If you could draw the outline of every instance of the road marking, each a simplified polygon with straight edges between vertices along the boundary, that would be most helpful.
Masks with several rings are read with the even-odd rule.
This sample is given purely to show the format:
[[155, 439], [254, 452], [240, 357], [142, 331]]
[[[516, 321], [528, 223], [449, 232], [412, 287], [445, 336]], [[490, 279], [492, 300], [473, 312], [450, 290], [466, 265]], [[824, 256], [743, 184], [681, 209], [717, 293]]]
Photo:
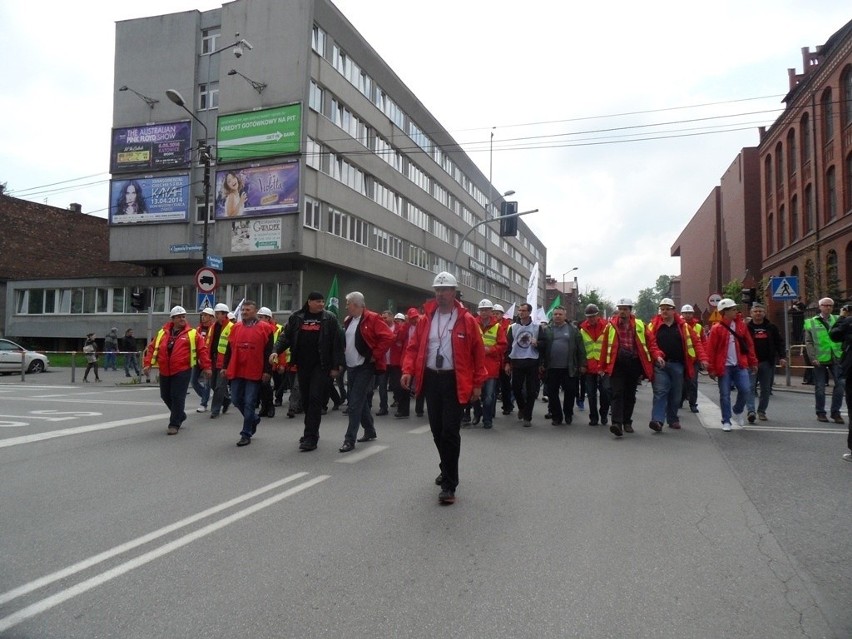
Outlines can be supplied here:
[[274, 504], [328, 479], [330, 475], [321, 475], [255, 504], [215, 522], [196, 530], [102, 573], [26, 607], [0, 620], [0, 633], [20, 623], [124, 574], [142, 566], [230, 525]]
[[5, 439], [0, 440], [0, 448], [10, 447], [12, 446], [37, 442], [55, 438], [120, 427], [123, 426], [165, 420], [169, 419], [169, 414], [161, 414], [121, 420], [71, 428]]
[[430, 432], [431, 428], [429, 424], [422, 426], [409, 430], [408, 433], [413, 434], [423, 434], [429, 432]]
[[[150, 401], [111, 400], [99, 400], [90, 398], [82, 399], [55, 399], [49, 395], [44, 397], [8, 397], [3, 400], [10, 400], [31, 401], [35, 399], [43, 400], [47, 402], [59, 402], [65, 404], [70, 404], [77, 403], [89, 405], [97, 404], [119, 406], [148, 406], [161, 404], [161, 402], [152, 400]], [[57, 397], [66, 397], [64, 396], [54, 396]]]
[[[847, 434], [846, 429], [831, 429], [818, 427], [769, 425], [750, 424], [746, 421], [743, 429], [734, 424], [732, 419], [732, 428], [734, 431], [741, 430], [783, 432], [802, 433]], [[701, 391], [698, 391], [698, 396], [701, 401], [701, 412], [697, 415], [703, 426], [708, 429], [721, 430], [722, 426], [721, 421], [721, 408], [708, 399]]]
[[355, 463], [375, 454], [388, 448], [388, 446], [380, 445], [372, 445], [357, 452], [348, 454], [344, 457], [336, 460], [337, 463]]
[[299, 472], [267, 485], [234, 498], [120, 545], [19, 587], [0, 595], [0, 605], [4, 604], [26, 594], [84, 570], [113, 557], [124, 553], [224, 510], [306, 476], [308, 472]]

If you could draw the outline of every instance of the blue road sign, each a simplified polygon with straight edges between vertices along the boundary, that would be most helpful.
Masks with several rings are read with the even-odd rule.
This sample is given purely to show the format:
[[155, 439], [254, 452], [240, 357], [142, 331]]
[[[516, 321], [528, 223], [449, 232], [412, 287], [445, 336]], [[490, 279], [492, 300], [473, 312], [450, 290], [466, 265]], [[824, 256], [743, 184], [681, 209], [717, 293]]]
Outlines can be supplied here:
[[781, 277], [770, 277], [770, 287], [771, 295], [774, 300], [785, 301], [789, 301], [796, 300], [799, 296], [799, 289], [798, 276], [785, 276]]
[[209, 293], [197, 293], [197, 312], [202, 312], [206, 308], [213, 308], [215, 305], [215, 296], [213, 292]]
[[174, 244], [170, 245], [170, 253], [187, 253], [201, 251], [203, 250], [203, 246], [200, 244], [195, 244], [184, 243], [180, 244]]
[[207, 259], [206, 267], [219, 271], [223, 271], [223, 258], [219, 256], [209, 255], [208, 254]]

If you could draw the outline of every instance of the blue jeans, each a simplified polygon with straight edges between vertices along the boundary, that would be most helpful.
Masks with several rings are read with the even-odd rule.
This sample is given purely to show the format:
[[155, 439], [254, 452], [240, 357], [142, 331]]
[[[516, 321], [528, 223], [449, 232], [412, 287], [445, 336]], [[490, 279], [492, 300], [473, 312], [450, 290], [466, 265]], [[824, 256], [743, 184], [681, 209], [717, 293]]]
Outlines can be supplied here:
[[486, 379], [483, 383], [481, 390], [482, 417], [484, 427], [492, 427], [496, 409], [497, 394], [496, 393], [498, 377]]
[[105, 351], [104, 370], [109, 370], [111, 367], [113, 370], [117, 370], [117, 351]]
[[255, 412], [258, 404], [261, 382], [260, 380], [250, 380], [242, 378], [236, 378], [230, 381], [231, 399], [232, 403], [240, 412], [243, 416], [243, 427], [240, 433], [242, 437], [250, 438], [255, 434], [257, 425], [260, 421], [260, 417]]
[[137, 377], [140, 375], [139, 363], [138, 358], [138, 354], [133, 352], [129, 352], [125, 354], [124, 365], [125, 374], [129, 376], [130, 372], [130, 368], [134, 370]]
[[205, 407], [207, 407], [211, 392], [209, 383], [201, 374], [201, 369], [197, 366], [193, 367], [190, 383], [193, 389], [200, 398], [200, 404]]
[[364, 426], [365, 436], [376, 436], [375, 428], [370, 406], [375, 378], [375, 368], [373, 364], [365, 364], [347, 369], [348, 389], [348, 416], [349, 422], [344, 441], [355, 443], [360, 426]]
[[667, 362], [663, 368], [656, 368], [652, 385], [653, 390], [652, 421], [663, 423], [666, 422], [670, 425], [679, 421], [678, 414], [682, 394], [684, 375], [684, 364], [677, 362]]
[[775, 367], [773, 362], [765, 361], [761, 361], [758, 365], [758, 369], [756, 373], [750, 373], [750, 379], [751, 393], [747, 405], [748, 412], [755, 412], [755, 402], [756, 388], [759, 383], [760, 389], [760, 394], [756, 412], [765, 413], [768, 405], [774, 378]]
[[720, 405], [722, 416], [722, 423], [726, 423], [730, 424], [732, 412], [731, 399], [730, 399], [732, 384], [737, 388], [737, 398], [733, 408], [733, 412], [738, 414], [742, 412], [746, 405], [751, 394], [751, 389], [748, 369], [740, 368], [737, 366], [726, 366], [724, 374], [717, 378], [720, 397]]
[[831, 403], [831, 416], [839, 415], [843, 402], [845, 381], [839, 364], [827, 364], [815, 365], [813, 371], [814, 375], [815, 397], [816, 415], [825, 415], [825, 389], [828, 382], [829, 375], [831, 375], [834, 384], [832, 392]]

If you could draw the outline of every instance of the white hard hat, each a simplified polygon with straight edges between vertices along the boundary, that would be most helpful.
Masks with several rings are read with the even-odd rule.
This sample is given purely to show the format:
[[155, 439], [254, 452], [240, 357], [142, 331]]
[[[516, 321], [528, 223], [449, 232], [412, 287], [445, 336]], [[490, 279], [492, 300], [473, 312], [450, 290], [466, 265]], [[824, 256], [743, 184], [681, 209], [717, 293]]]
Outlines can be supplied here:
[[227, 316], [229, 320], [234, 320], [236, 317], [235, 313], [231, 312], [229, 312], [228, 311]]
[[675, 308], [675, 304], [673, 300], [670, 298], [664, 298], [660, 301], [658, 306], [662, 307], [663, 306], [670, 306], [671, 308]]
[[450, 287], [454, 288], [457, 287], [457, 281], [454, 275], [448, 272], [444, 271], [437, 274], [433, 282], [433, 288], [444, 287]]
[[258, 317], [259, 316], [263, 316], [272, 317], [272, 311], [267, 307], [261, 307], [257, 312]]
[[632, 299], [630, 298], [624, 297], [626, 298], [620, 298], [615, 306], [620, 307], [631, 307], [631, 309], [634, 305]]
[[201, 314], [213, 316], [215, 317], [215, 313], [213, 309], [209, 307], [205, 307], [202, 311]]
[[494, 305], [491, 301], [486, 298], [483, 298], [479, 303], [478, 308], [481, 309], [492, 309]]
[[497, 303], [492, 308], [493, 311], [497, 311], [502, 313], [506, 312], [504, 308], [501, 304]]
[[171, 309], [170, 313], [170, 317], [173, 317], [179, 315], [186, 315], [186, 310], [181, 306], [175, 306]]
[[406, 318], [404, 314], [402, 313], [398, 313], [394, 315], [394, 320], [398, 320], [405, 321]]
[[684, 304], [679, 312], [684, 313], [690, 312], [688, 313], [694, 313], [694, 310], [692, 306], [688, 304]]
[[226, 304], [222, 303], [217, 303], [214, 308], [213, 310], [216, 312], [222, 312], [229, 313], [230, 311], [229, 307]]
[[735, 308], [737, 306], [736, 302], [732, 299], [728, 298], [722, 298], [718, 303], [716, 308], [720, 312], [731, 308]]

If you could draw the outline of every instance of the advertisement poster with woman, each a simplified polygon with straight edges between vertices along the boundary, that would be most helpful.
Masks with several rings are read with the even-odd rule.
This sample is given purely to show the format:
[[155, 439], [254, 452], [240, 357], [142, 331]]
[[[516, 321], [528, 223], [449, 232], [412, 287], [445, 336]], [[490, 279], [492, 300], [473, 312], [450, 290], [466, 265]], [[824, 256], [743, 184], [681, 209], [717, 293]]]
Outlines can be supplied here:
[[229, 219], [252, 216], [278, 215], [298, 212], [299, 204], [299, 165], [298, 160], [284, 164], [217, 171], [216, 180], [215, 219]]
[[113, 180], [110, 184], [110, 208], [109, 219], [111, 224], [124, 224], [182, 222], [188, 221], [189, 201], [189, 176], [183, 175], [157, 178], [136, 178], [125, 180]]

